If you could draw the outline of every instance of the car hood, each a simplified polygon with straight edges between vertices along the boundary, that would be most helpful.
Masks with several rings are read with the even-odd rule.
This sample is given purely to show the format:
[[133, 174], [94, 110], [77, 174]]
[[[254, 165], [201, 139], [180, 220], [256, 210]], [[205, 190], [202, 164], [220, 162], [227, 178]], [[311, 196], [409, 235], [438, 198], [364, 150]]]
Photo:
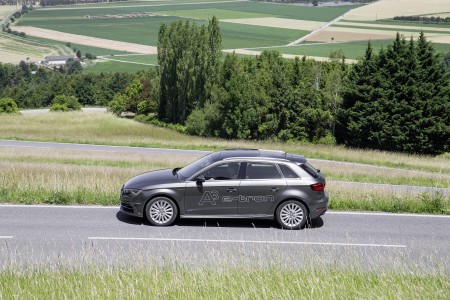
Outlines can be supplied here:
[[173, 175], [172, 170], [174, 169], [162, 169], [164, 170], [159, 170], [147, 172], [136, 176], [130, 179], [125, 183], [124, 188], [135, 189], [140, 189], [148, 187], [154, 185], [172, 183], [176, 183], [182, 181], [176, 176], [178, 175]]

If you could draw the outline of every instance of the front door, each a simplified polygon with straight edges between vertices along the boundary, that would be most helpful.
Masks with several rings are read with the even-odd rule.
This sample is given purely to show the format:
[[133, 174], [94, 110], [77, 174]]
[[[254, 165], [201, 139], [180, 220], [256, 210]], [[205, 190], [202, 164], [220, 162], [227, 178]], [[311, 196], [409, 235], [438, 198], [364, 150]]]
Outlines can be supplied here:
[[238, 176], [241, 163], [229, 162], [213, 166], [199, 175], [194, 179], [186, 184], [185, 195], [185, 203], [186, 215], [233, 215], [237, 214], [237, 203], [239, 192], [240, 181]]

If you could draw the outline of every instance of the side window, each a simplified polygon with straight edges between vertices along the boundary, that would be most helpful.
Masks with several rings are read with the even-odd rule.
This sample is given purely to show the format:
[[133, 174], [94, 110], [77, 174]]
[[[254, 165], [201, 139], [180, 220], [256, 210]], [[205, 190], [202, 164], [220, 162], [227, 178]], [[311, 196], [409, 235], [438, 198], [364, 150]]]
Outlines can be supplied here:
[[247, 165], [246, 175], [246, 179], [276, 179], [281, 178], [281, 174], [279, 173], [278, 169], [275, 164], [267, 163], [260, 163], [248, 162]]
[[207, 170], [207, 171], [200, 175], [204, 176], [206, 180], [228, 180], [237, 179], [239, 173], [240, 163], [232, 162], [230, 163], [226, 163], [218, 165]]
[[284, 178], [299, 178], [300, 176], [294, 172], [291, 168], [285, 165], [281, 164], [279, 164], [279, 166], [283, 174]]

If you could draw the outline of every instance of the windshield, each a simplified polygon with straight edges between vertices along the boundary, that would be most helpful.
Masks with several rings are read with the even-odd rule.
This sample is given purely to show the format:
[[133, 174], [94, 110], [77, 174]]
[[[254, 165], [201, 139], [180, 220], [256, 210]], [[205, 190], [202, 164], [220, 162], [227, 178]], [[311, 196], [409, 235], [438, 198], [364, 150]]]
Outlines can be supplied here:
[[213, 162], [212, 155], [212, 153], [205, 156], [204, 156], [179, 170], [177, 173], [181, 178], [186, 179], [190, 177], [205, 167], [209, 165]]

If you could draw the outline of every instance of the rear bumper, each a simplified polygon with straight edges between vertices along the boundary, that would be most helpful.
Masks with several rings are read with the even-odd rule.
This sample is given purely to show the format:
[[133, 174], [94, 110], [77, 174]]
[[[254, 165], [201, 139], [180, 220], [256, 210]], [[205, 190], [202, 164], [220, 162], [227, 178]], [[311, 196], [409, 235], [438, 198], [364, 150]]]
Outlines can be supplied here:
[[325, 197], [318, 201], [316, 201], [312, 204], [309, 207], [309, 217], [312, 219], [316, 218], [324, 214], [328, 209], [328, 192], [327, 194], [326, 192]]

